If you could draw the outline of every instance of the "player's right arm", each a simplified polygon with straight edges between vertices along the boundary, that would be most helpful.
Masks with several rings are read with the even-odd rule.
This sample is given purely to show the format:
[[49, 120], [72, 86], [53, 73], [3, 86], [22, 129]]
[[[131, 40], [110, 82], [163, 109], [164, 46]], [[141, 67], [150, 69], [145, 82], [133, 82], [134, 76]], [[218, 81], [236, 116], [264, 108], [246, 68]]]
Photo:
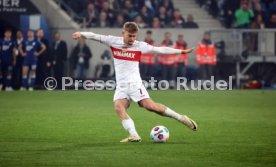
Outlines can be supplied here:
[[108, 39], [107, 41], [108, 36], [94, 33], [92, 32], [76, 32], [72, 34], [72, 38], [76, 40], [80, 39], [81, 38], [88, 39], [100, 42], [107, 44]]

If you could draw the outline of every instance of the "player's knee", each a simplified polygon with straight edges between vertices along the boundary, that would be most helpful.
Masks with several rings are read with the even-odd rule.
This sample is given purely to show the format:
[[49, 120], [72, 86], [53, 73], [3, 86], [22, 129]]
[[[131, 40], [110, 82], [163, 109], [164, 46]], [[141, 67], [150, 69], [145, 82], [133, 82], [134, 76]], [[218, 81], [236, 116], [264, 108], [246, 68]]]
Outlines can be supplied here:
[[143, 102], [145, 103], [141, 103], [140, 106], [152, 112], [155, 112], [155, 103], [153, 102]]
[[124, 108], [121, 104], [115, 104], [114, 107], [115, 111], [118, 113], [122, 112]]

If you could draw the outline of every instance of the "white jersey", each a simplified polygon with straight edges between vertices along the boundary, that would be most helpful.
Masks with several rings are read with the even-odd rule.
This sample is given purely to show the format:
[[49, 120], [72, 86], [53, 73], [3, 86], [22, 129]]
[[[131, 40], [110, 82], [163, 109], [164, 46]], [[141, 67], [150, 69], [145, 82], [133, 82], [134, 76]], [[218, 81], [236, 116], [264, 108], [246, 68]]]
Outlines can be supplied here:
[[142, 54], [147, 53], [152, 51], [153, 46], [141, 41], [135, 41], [133, 45], [130, 46], [123, 43], [123, 37], [118, 37], [112, 36], [108, 35], [110, 36], [101, 36], [101, 38], [100, 42], [101, 42], [109, 46], [110, 46], [114, 60], [115, 73], [116, 77], [116, 82], [117, 84], [128, 83], [142, 83], [139, 70], [139, 62], [141, 55]]
[[169, 54], [178, 54], [182, 53], [182, 50], [172, 48], [164, 47], [156, 47], [148, 44], [148, 43], [140, 41], [136, 41], [131, 45], [126, 45], [123, 41], [123, 37], [119, 37], [108, 35], [109, 36], [104, 35], [96, 34], [92, 32], [81, 32], [81, 34], [84, 38], [93, 40], [98, 41], [107, 45], [111, 48], [114, 61], [116, 80], [117, 84], [130, 83], [142, 83], [139, 70], [139, 63], [141, 55], [142, 54], [146, 53]]

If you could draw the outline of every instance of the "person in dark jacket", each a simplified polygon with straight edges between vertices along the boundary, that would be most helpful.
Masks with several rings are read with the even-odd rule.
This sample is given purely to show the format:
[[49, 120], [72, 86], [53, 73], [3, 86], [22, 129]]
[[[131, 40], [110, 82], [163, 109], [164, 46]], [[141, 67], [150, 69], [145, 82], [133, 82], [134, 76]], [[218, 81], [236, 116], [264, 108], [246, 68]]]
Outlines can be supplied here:
[[54, 34], [54, 41], [52, 47], [52, 52], [51, 57], [52, 55], [52, 64], [54, 71], [54, 76], [57, 81], [57, 84], [58, 88], [61, 88], [62, 84], [62, 78], [64, 75], [64, 70], [65, 62], [67, 59], [67, 45], [65, 41], [61, 40], [61, 37], [59, 33], [57, 32], [55, 33]]
[[224, 8], [224, 23], [226, 28], [232, 28], [233, 26], [234, 21], [235, 17], [234, 16], [236, 8], [237, 10], [240, 6], [240, 2], [242, 1], [238, 0], [233, 0], [229, 1], [225, 1]]
[[39, 29], [37, 32], [37, 40], [46, 46], [46, 50], [38, 57], [37, 67], [36, 74], [36, 84], [39, 88], [43, 88], [43, 84], [46, 77], [46, 68], [47, 62], [49, 51], [48, 41], [45, 37], [44, 39], [44, 33], [43, 29]]
[[85, 79], [86, 79], [87, 70], [89, 69], [89, 60], [92, 56], [91, 52], [89, 48], [85, 43], [84, 39], [80, 38], [78, 43], [73, 50], [71, 56], [72, 63], [75, 74], [75, 78], [84, 80]]

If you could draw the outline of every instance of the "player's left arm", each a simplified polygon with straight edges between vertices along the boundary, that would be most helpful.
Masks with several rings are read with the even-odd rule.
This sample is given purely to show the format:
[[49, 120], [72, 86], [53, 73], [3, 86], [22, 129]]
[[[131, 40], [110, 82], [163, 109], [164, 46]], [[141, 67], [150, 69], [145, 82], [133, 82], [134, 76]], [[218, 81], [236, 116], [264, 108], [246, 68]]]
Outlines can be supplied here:
[[186, 49], [184, 50], [178, 49], [167, 47], [163, 47], [153, 46], [144, 42], [141, 42], [142, 47], [143, 49], [143, 53], [147, 53], [164, 54], [185, 54], [190, 53], [195, 49], [193, 48]]
[[151, 52], [159, 54], [185, 54], [190, 53], [195, 49], [193, 48], [189, 48], [184, 50], [176, 49], [168, 47], [159, 47], [153, 46], [152, 50]]

